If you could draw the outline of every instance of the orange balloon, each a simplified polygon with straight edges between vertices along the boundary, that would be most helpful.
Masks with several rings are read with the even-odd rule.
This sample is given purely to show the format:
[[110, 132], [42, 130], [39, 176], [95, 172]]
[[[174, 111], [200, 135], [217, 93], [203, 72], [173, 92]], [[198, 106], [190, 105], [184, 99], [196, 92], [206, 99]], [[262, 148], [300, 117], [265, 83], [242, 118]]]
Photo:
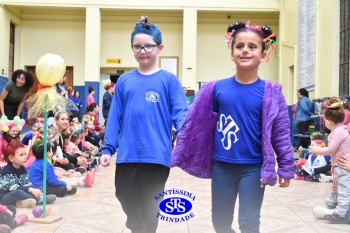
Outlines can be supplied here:
[[51, 213], [51, 206], [46, 206], [46, 216], [49, 216]]

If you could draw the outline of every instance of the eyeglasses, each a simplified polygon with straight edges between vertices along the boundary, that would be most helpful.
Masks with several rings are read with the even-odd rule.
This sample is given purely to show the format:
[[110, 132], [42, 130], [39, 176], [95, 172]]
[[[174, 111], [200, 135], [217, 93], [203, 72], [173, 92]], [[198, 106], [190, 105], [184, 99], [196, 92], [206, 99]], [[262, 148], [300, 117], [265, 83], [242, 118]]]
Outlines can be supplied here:
[[153, 52], [151, 51], [155, 50], [153, 49], [159, 45], [147, 45], [143, 46], [137, 45], [132, 45], [131, 47], [134, 52], [141, 52], [142, 48], [145, 52]]

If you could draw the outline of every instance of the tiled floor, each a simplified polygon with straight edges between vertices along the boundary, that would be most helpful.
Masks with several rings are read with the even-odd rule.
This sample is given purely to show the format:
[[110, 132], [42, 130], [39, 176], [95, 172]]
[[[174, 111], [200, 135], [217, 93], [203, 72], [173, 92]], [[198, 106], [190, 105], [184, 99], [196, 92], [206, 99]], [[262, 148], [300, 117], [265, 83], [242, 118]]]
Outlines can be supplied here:
[[[126, 218], [119, 203], [114, 195], [114, 172], [115, 166], [112, 165], [107, 168], [99, 167], [96, 173], [95, 182], [93, 188], [78, 188], [78, 192], [76, 195], [60, 198], [52, 205], [52, 211], [51, 215], [62, 216], [62, 220], [49, 224], [26, 223], [23, 225], [14, 229], [14, 233], [36, 232], [65, 233], [69, 232], [80, 233], [86, 232], [93, 233], [97, 232], [126, 233], [131, 231], [124, 227]], [[266, 188], [265, 196], [261, 216], [261, 232], [272, 233], [304, 233], [325, 232], [329, 233], [334, 232], [350, 232], [350, 225], [332, 225], [328, 224], [323, 220], [315, 219], [312, 213], [313, 207], [323, 204], [331, 184], [321, 183], [315, 183], [293, 180], [290, 187], [284, 189], [277, 186]], [[171, 223], [160, 221], [157, 232], [164, 233], [176, 232], [177, 233], [210, 233], [214, 232], [211, 222], [211, 203], [210, 180], [199, 179], [192, 177], [178, 168], [172, 168], [167, 184], [166, 189], [177, 188], [191, 192], [197, 197], [193, 203], [193, 212], [195, 217], [187, 222], [181, 223]], [[31, 213], [31, 209], [18, 209], [19, 213]], [[232, 228], [239, 232], [236, 217]]]

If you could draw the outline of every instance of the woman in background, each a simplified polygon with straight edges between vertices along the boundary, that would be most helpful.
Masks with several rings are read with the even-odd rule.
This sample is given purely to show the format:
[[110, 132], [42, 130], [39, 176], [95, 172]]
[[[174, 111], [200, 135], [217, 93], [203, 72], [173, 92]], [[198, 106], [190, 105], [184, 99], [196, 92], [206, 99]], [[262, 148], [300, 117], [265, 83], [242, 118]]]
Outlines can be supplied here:
[[[297, 96], [298, 100], [297, 104], [296, 113], [296, 121], [297, 127], [299, 134], [305, 134], [311, 122], [311, 118], [313, 114], [312, 111], [312, 104], [309, 98], [308, 91], [304, 88], [302, 88], [298, 91]], [[311, 142], [309, 137], [301, 137], [300, 140], [300, 146], [307, 149]]]
[[0, 96], [0, 107], [1, 115], [6, 115], [9, 120], [13, 120], [15, 116], [20, 116], [22, 110], [25, 102], [29, 95], [30, 88], [34, 85], [34, 78], [29, 72], [19, 69], [14, 72], [11, 79], [5, 86]]

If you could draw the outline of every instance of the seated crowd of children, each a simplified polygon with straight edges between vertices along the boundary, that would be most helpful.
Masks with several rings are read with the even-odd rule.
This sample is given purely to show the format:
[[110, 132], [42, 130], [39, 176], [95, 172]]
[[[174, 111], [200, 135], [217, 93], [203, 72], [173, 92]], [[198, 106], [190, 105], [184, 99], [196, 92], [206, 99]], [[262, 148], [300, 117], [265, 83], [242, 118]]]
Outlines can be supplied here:
[[[57, 198], [75, 194], [77, 191], [77, 187], [91, 187], [94, 181], [95, 171], [99, 164], [99, 161], [101, 141], [99, 137], [94, 131], [93, 117], [86, 115], [80, 124], [75, 118], [70, 124], [69, 130], [60, 135], [52, 119], [48, 119], [47, 141], [46, 148], [46, 160], [44, 161], [45, 153], [44, 146], [44, 128], [43, 119], [38, 118], [31, 131], [20, 140], [20, 134], [21, 126], [18, 121], [0, 120], [0, 125], [2, 133], [0, 141], [0, 229], [9, 231], [15, 227], [22, 224], [28, 220], [27, 214], [16, 214], [16, 208], [32, 208], [43, 203], [44, 197], [42, 190], [43, 189], [44, 163], [46, 163], [46, 204], [52, 204]], [[66, 156], [73, 156], [77, 159], [75, 164], [70, 164]], [[59, 145], [60, 136], [64, 141], [63, 149]]]
[[[321, 155], [314, 156], [310, 156], [308, 148], [299, 147], [298, 149], [300, 153], [301, 158], [296, 159], [295, 166], [295, 179], [308, 181], [315, 182], [332, 182], [331, 171], [330, 155], [323, 156]], [[311, 141], [311, 146], [327, 147], [327, 139], [321, 132], [315, 132], [310, 135]]]

